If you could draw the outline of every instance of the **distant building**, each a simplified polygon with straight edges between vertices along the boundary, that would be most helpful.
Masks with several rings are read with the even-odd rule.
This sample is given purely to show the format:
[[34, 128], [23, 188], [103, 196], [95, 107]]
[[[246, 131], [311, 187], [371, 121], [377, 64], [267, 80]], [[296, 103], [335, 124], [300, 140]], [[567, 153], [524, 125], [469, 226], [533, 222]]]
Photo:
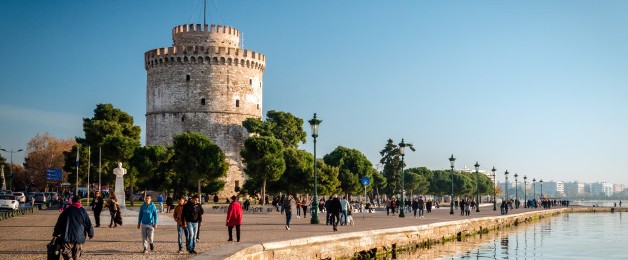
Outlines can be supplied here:
[[599, 183], [601, 182], [597, 182], [595, 183], [591, 183], [590, 186], [590, 191], [592, 195], [596, 196], [602, 194], [603, 194], [607, 196], [612, 196], [613, 194], [613, 184], [611, 183], [605, 182]]
[[564, 187], [566, 196], [573, 196], [584, 195], [585, 193], [585, 183], [577, 181], [573, 182], [570, 182], [564, 183]]
[[624, 185], [622, 184], [614, 184], [613, 187], [613, 192], [614, 194], [618, 193], [622, 193], [624, 189]]

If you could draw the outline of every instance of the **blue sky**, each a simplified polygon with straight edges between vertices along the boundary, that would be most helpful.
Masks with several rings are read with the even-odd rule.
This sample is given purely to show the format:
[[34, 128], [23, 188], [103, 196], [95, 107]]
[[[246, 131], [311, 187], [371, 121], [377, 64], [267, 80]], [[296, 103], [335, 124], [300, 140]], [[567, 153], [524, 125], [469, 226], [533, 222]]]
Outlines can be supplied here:
[[[628, 143], [628, 1], [219, 1], [209, 1], [207, 23], [232, 25], [244, 33], [244, 48], [266, 54], [267, 69], [264, 75], [264, 113], [272, 109], [290, 112], [306, 120], [316, 111], [322, 120], [317, 149], [319, 158], [339, 145], [359, 149], [375, 164], [380, 160], [379, 153], [389, 138], [413, 143], [417, 151], [406, 156], [408, 167], [424, 166], [434, 169], [449, 168], [448, 158], [453, 152], [457, 167], [471, 167], [477, 160], [486, 171], [495, 165], [503, 179], [503, 170], [545, 180], [628, 183], [624, 162]], [[110, 103], [132, 115], [144, 130], [146, 74], [143, 65], [144, 51], [172, 45], [171, 30], [176, 25], [202, 22], [202, 0], [172, 1], [0, 1], [0, 23], [4, 29], [0, 44], [3, 60], [0, 64], [0, 147], [7, 149], [24, 149], [28, 141], [38, 133], [48, 132], [60, 138], [82, 136], [82, 117], [91, 117], [97, 103]], [[302, 148], [312, 152], [311, 137]], [[22, 162], [21, 153], [14, 156], [14, 161]]]

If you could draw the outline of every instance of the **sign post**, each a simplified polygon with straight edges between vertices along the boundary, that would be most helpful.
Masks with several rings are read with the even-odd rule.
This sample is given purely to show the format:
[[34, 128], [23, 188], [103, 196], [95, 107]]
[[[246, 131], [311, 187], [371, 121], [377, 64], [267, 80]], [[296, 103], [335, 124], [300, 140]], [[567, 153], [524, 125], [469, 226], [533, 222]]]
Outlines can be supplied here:
[[[367, 185], [371, 184], [370, 183], [370, 178], [366, 176], [364, 176], [360, 181], [363, 186], [364, 186], [365, 194], [365, 200], [366, 200], [364, 205], [366, 209], [366, 205], [368, 202], [367, 194], [366, 189]], [[362, 212], [363, 214], [363, 221], [365, 218], [365, 210], [364, 208]]]

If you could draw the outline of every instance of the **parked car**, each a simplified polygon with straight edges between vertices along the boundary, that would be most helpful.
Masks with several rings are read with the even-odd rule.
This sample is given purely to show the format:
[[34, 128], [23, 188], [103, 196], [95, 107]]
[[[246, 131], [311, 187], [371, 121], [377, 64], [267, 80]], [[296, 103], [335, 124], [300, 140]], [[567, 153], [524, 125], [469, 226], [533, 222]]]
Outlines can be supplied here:
[[4, 194], [6, 195], [0, 195], [0, 208], [4, 209], [17, 210], [19, 206], [19, 202], [18, 201], [14, 195], [10, 195]]
[[37, 192], [34, 196], [36, 205], [37, 204], [45, 204], [47, 202], [46, 197], [46, 195], [42, 192], [38, 193]]
[[13, 194], [20, 204], [21, 203], [25, 203], [26, 201], [26, 197], [24, 193], [25, 192], [14, 192]]

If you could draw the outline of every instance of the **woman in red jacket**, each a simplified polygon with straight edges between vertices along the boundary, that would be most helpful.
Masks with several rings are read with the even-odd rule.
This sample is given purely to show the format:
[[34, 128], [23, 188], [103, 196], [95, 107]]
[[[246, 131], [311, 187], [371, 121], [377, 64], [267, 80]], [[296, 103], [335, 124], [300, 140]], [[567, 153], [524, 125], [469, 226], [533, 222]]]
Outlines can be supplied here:
[[228, 231], [229, 237], [228, 241], [233, 241], [232, 236], [232, 232], [234, 225], [236, 228], [236, 236], [237, 242], [240, 242], [240, 226], [242, 223], [242, 219], [243, 213], [241, 204], [237, 200], [237, 196], [231, 196], [232, 201], [229, 206], [228, 209], [226, 221], [226, 226], [228, 227]]

